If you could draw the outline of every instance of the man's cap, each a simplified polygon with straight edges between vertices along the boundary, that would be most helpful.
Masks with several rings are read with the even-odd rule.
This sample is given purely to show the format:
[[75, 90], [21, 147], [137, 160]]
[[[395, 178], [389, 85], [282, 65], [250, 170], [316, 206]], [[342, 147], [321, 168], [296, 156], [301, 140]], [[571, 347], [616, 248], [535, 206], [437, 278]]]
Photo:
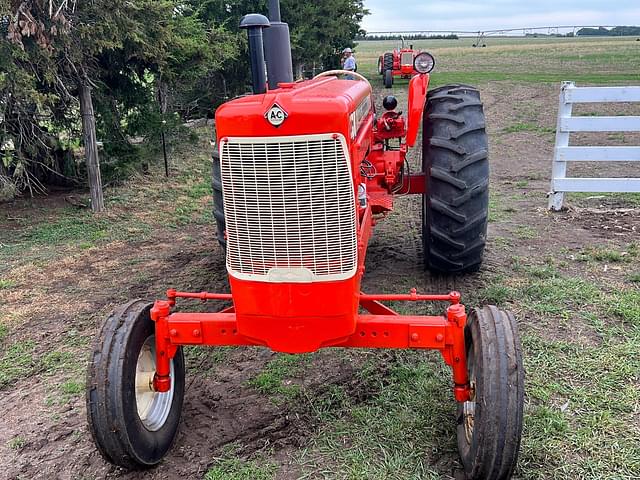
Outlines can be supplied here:
[[352, 52], [351, 48], [348, 48], [348, 47], [344, 49], [342, 53], [352, 53]]

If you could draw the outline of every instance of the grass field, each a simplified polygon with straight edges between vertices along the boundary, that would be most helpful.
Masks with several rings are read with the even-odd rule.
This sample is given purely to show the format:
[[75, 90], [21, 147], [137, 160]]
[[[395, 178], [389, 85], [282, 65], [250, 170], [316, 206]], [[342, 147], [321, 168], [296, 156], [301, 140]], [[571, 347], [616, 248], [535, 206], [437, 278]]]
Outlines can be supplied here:
[[[131, 298], [158, 298], [169, 285], [192, 291], [227, 291], [223, 254], [215, 242], [211, 211], [209, 131], [201, 131], [201, 141], [171, 151], [172, 177], [166, 180], [158, 164], [150, 174], [106, 190], [107, 213], [97, 216], [72, 206], [61, 195], [17, 201], [10, 209], [0, 204], [0, 402], [4, 413], [0, 428], [0, 470], [8, 479], [81, 478], [248, 480], [332, 479], [367, 480], [460, 479], [450, 372], [433, 353], [331, 350], [300, 356], [279, 355], [260, 349], [188, 349], [187, 389], [181, 430], [174, 449], [159, 468], [129, 475], [105, 463], [96, 451], [85, 426], [84, 375], [91, 342], [108, 311]], [[472, 40], [415, 42], [434, 53], [437, 63], [431, 84], [454, 82], [479, 84], [485, 104], [492, 162], [489, 240], [482, 272], [458, 278], [434, 277], [421, 271], [420, 198], [398, 198], [395, 212], [377, 226], [367, 256], [364, 291], [387, 293], [458, 289], [469, 306], [490, 302], [515, 312], [523, 339], [526, 374], [525, 427], [516, 479], [587, 479], [634, 480], [640, 475], [640, 195], [570, 195], [568, 211], [550, 215], [546, 210], [559, 81], [574, 80], [581, 84], [640, 84], [640, 43], [632, 39], [488, 39], [486, 48], [471, 49]], [[395, 42], [362, 42], [356, 49], [360, 72], [371, 76], [377, 104], [386, 93], [375, 71], [376, 56]], [[406, 100], [406, 80], [393, 86], [402, 106]], [[628, 134], [603, 138], [607, 142], [635, 142], [638, 138]], [[404, 313], [424, 313], [415, 305], [396, 305]], [[640, 173], [635, 166], [621, 165], [619, 171]], [[201, 305], [187, 303], [187, 309], [204, 309]], [[418, 151], [411, 158], [418, 165]]]
[[[580, 83], [603, 84], [613, 82], [640, 81], [640, 44], [635, 37], [604, 38], [534, 38], [488, 37], [485, 48], [475, 48], [471, 46], [476, 39], [462, 38], [458, 40], [418, 40], [414, 42], [414, 48], [426, 50], [433, 54], [436, 60], [436, 66], [432, 78], [435, 85], [454, 83], [481, 84], [491, 81], [538, 82], [559, 82], [570, 79]], [[359, 72], [374, 78], [378, 56], [386, 51], [390, 51], [399, 43], [392, 41], [361, 41], [355, 49]]]

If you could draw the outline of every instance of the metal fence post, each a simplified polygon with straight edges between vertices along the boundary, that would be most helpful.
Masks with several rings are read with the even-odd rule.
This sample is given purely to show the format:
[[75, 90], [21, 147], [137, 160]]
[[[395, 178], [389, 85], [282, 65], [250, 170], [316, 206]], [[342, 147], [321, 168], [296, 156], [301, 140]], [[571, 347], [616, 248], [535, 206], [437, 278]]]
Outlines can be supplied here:
[[548, 207], [551, 210], [558, 211], [562, 209], [564, 198], [564, 192], [557, 192], [555, 186], [555, 179], [566, 178], [567, 163], [561, 157], [559, 148], [569, 147], [570, 131], [563, 131], [562, 119], [571, 117], [573, 104], [567, 98], [566, 94], [568, 90], [575, 88], [574, 82], [562, 82], [561, 90], [559, 98], [559, 105], [556, 132], [556, 136], [552, 169], [551, 187], [550, 189]]

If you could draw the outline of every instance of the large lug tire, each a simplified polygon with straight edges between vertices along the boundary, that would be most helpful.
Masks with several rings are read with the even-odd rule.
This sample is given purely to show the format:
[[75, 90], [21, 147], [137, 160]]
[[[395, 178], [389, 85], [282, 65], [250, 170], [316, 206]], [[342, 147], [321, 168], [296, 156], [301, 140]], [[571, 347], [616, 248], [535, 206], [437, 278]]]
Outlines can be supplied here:
[[171, 390], [165, 393], [154, 392], [149, 385], [155, 369], [155, 328], [150, 316], [151, 304], [139, 300], [135, 300], [117, 309], [109, 316], [96, 340], [87, 373], [86, 405], [89, 428], [94, 441], [103, 457], [111, 463], [129, 469], [147, 468], [159, 463], [173, 445], [179, 427], [185, 386], [185, 368], [182, 350], [178, 350], [171, 362]]
[[221, 170], [219, 152], [215, 150], [212, 157], [212, 178], [213, 200], [213, 213], [216, 226], [216, 239], [223, 249], [226, 249], [226, 240], [225, 236], [226, 224], [224, 210], [224, 205], [222, 189], [221, 174]]
[[467, 479], [472, 480], [506, 480], [511, 478], [517, 462], [523, 424], [524, 376], [521, 348], [516, 321], [511, 313], [500, 310], [493, 305], [471, 311], [465, 331], [467, 362], [472, 393], [472, 400], [458, 404], [457, 438], [459, 451]]
[[381, 57], [379, 57], [377, 65], [377, 71], [379, 75], [382, 75], [384, 73], [383, 62], [383, 58]]
[[423, 198], [423, 216], [422, 220], [424, 259], [425, 268], [439, 273], [463, 273], [477, 271], [481, 266], [486, 240], [489, 200], [489, 177], [488, 144], [483, 107], [478, 90], [467, 85], [448, 85], [428, 92], [423, 118], [423, 169], [426, 183]]
[[384, 84], [385, 88], [391, 88], [393, 84], [393, 77], [392, 70], [390, 69], [385, 71], [384, 76]]
[[393, 53], [385, 53], [383, 56], [383, 73], [387, 71], [388, 70], [393, 70]]

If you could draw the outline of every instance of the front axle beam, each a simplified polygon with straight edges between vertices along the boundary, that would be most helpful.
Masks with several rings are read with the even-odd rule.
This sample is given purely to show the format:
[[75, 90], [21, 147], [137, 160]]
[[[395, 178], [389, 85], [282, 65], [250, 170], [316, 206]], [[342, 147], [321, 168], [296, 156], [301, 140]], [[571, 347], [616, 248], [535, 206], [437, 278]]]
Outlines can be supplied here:
[[[459, 401], [470, 400], [470, 391], [467, 372], [464, 330], [466, 319], [465, 307], [460, 302], [460, 293], [454, 292], [444, 295], [418, 295], [414, 289], [407, 295], [360, 295], [360, 306], [370, 313], [358, 314], [354, 333], [344, 338], [335, 340], [321, 347], [419, 349], [440, 350], [445, 362], [452, 367], [455, 399]], [[241, 335], [238, 331], [235, 311], [231, 307], [216, 313], [204, 313], [170, 312], [178, 297], [205, 300], [231, 300], [231, 294], [190, 293], [168, 290], [168, 300], [156, 300], [150, 316], [156, 325], [156, 374], [153, 381], [154, 390], [168, 391], [170, 384], [170, 362], [180, 345], [234, 346], [265, 346], [263, 342]], [[446, 301], [450, 303], [445, 316], [400, 315], [379, 301]]]

